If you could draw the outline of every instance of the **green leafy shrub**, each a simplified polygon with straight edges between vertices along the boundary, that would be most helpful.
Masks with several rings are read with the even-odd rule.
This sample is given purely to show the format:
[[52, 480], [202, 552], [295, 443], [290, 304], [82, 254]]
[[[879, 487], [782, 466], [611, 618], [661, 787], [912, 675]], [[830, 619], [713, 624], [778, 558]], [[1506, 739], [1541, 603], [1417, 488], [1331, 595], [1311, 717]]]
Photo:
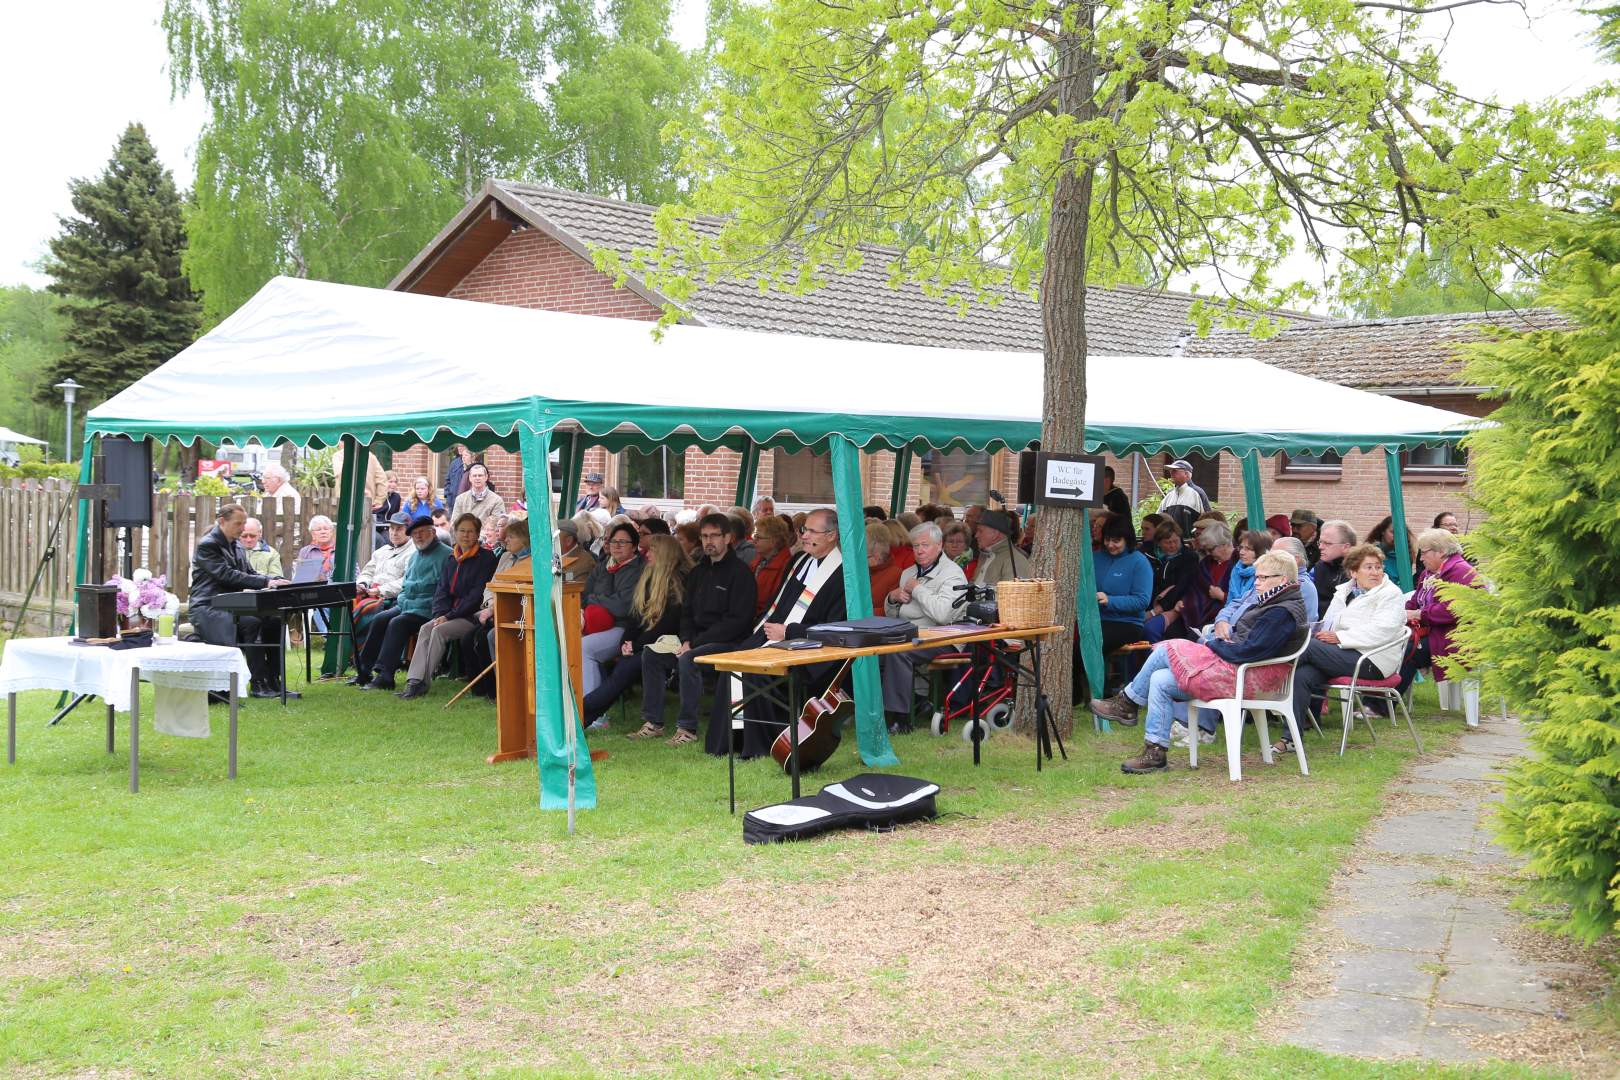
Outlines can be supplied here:
[[201, 475], [193, 486], [193, 492], [198, 495], [218, 497], [224, 497], [231, 495], [231, 490], [228, 484], [217, 476], [207, 475]]
[[336, 484], [333, 460], [336, 453], [336, 447], [328, 447], [323, 449], [306, 453], [297, 461], [294, 479], [295, 485], [300, 491], [307, 492], [317, 488], [332, 488]]
[[1478, 503], [1488, 516], [1468, 542], [1495, 591], [1462, 589], [1451, 596], [1461, 618], [1462, 665], [1485, 673], [1490, 693], [1502, 692], [1533, 725], [1529, 734], [1536, 753], [1511, 771], [1499, 827], [1505, 843], [1530, 857], [1530, 867], [1545, 891], [1570, 905], [1565, 929], [1586, 942], [1614, 931], [1620, 911], [1620, 622], [1620, 305], [1620, 215], [1611, 210], [1558, 228], [1560, 256], [1543, 298], [1578, 321], [1575, 330], [1531, 332], [1475, 347], [1464, 381], [1494, 387], [1502, 404], [1490, 417], [1498, 425], [1470, 437]]

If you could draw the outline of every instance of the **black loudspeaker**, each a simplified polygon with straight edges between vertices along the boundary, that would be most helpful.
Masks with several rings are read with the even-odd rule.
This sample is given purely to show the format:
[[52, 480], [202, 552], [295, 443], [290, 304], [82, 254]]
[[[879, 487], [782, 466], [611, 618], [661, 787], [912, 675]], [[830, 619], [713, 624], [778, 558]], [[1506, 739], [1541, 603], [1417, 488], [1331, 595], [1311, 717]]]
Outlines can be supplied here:
[[137, 442], [121, 436], [101, 439], [101, 452], [104, 459], [104, 479], [106, 483], [120, 485], [120, 495], [106, 501], [104, 522], [109, 527], [151, 526], [153, 518], [151, 442], [144, 439]]
[[1019, 451], [1018, 464], [1017, 503], [1021, 505], [1029, 505], [1035, 503], [1037, 472], [1037, 451], [1031, 450]]

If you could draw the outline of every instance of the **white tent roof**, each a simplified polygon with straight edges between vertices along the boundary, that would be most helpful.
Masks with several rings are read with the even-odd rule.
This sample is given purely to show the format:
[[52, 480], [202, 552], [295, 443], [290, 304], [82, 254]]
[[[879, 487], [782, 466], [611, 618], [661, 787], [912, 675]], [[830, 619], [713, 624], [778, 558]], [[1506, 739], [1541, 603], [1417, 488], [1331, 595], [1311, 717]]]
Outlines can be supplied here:
[[[814, 445], [835, 430], [866, 446], [872, 441], [1022, 445], [1039, 434], [1043, 357], [1032, 353], [956, 350], [678, 325], [656, 337], [649, 323], [536, 310], [278, 277], [233, 315], [176, 357], [90, 412], [92, 431], [137, 435], [334, 442], [342, 434], [410, 440], [469, 435], [480, 424], [505, 437], [516, 423], [582, 429], [611, 442], [667, 438], [714, 442], [740, 438]], [[1123, 453], [1130, 449], [1308, 451], [1450, 441], [1476, 422], [1471, 417], [1315, 380], [1242, 357], [1093, 357], [1088, 364], [1087, 441]]]
[[22, 434], [4, 426], [0, 426], [0, 443], [16, 443], [40, 445], [46, 445], [45, 441]]

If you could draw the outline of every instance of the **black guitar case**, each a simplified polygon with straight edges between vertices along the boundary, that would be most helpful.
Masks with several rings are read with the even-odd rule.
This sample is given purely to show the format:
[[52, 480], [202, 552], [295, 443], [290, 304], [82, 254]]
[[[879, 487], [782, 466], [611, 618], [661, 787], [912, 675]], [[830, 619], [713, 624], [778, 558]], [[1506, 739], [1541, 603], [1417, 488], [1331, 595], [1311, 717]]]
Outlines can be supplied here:
[[876, 615], [875, 617], [811, 626], [805, 631], [808, 638], [831, 646], [856, 648], [879, 645], [898, 644], [910, 641], [917, 636], [917, 627], [907, 619]]
[[783, 803], [766, 806], [747, 812], [742, 820], [745, 843], [758, 844], [800, 839], [838, 828], [885, 828], [905, 822], [936, 817], [935, 797], [940, 787], [932, 782], [900, 775], [866, 773], [823, 787], [819, 793]]

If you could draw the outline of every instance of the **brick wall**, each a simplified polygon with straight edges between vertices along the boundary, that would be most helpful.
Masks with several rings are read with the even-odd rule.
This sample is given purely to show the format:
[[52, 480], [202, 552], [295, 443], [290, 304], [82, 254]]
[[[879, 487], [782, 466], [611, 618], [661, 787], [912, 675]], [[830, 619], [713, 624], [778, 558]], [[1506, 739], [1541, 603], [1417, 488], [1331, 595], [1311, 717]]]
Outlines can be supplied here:
[[453, 298], [591, 315], [651, 321], [660, 318], [658, 309], [630, 290], [614, 288], [612, 279], [552, 238], [534, 230], [524, 230], [510, 235], [448, 294]]

